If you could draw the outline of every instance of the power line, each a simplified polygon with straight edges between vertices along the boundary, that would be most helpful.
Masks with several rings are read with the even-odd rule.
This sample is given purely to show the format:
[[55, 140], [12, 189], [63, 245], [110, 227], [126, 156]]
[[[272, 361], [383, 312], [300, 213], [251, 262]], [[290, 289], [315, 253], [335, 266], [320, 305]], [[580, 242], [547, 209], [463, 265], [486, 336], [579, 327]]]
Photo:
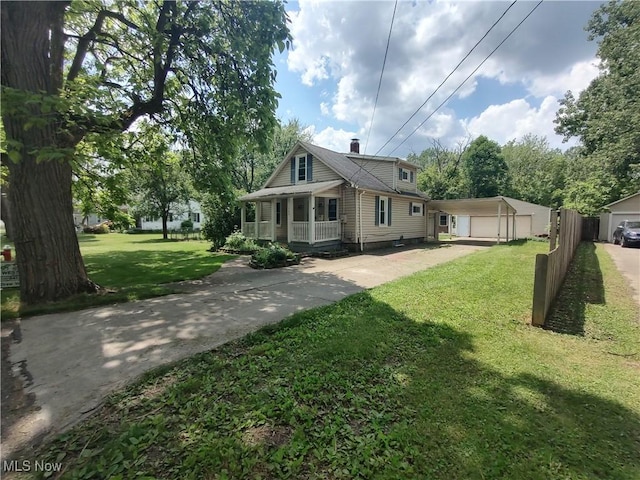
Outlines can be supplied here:
[[487, 36], [493, 29], [503, 18], [507, 13], [518, 1], [514, 0], [501, 15], [492, 25], [482, 37], [476, 43], [471, 49], [428, 97], [412, 114], [403, 124], [378, 150], [375, 154], [376, 155], [382, 151], [386, 145], [388, 145], [398, 134], [419, 112], [427, 103], [439, 90], [444, 84], [457, 70], [461, 65]]
[[364, 147], [363, 154], [366, 154], [366, 152], [375, 114], [381, 86], [383, 75], [385, 68], [390, 42], [398, 1], [396, 0], [395, 3], [389, 30], [384, 57], [375, 99], [370, 125]]
[[[534, 7], [512, 30], [489, 54], [456, 88], [428, 117], [424, 120], [401, 142], [394, 149], [390, 151], [388, 155], [390, 155], [408, 140], [412, 136], [417, 132], [419, 128], [437, 112], [466, 82], [470, 78], [474, 75], [477, 71], [512, 35], [533, 13], [543, 2], [545, 0], [540, 0]], [[398, 133], [396, 132], [392, 138]]]

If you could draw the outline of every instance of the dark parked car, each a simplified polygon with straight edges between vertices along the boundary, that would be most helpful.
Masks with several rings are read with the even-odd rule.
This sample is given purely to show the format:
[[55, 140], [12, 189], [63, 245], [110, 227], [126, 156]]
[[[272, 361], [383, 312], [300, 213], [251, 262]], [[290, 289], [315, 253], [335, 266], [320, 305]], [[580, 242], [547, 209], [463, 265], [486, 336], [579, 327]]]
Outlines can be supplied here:
[[631, 221], [625, 220], [619, 224], [613, 233], [613, 238], [614, 244], [619, 244], [624, 247], [636, 244], [640, 244], [640, 221]]

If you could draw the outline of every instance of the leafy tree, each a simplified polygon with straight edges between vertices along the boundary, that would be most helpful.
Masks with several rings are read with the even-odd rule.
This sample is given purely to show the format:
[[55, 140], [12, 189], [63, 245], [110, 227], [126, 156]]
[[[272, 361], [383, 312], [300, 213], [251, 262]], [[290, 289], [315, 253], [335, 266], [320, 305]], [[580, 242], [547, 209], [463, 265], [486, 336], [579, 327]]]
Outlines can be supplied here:
[[486, 136], [481, 135], [472, 142], [462, 155], [462, 160], [468, 184], [468, 193], [470, 198], [479, 198], [490, 197], [498, 195], [508, 194], [509, 186], [508, 168], [502, 155], [500, 146], [496, 142], [489, 140]]
[[98, 287], [88, 277], [81, 257], [72, 218], [72, 179], [76, 148], [81, 141], [125, 131], [141, 116], [151, 115], [185, 133], [186, 141], [200, 152], [200, 158], [221, 162], [231, 159], [238, 144], [250, 137], [264, 146], [275, 121], [274, 114], [278, 95], [273, 88], [275, 77], [271, 56], [275, 46], [283, 50], [290, 41], [282, 2], [240, 1], [167, 1], [147, 2], [125, 0], [117, 2], [21, 2], [5, 1], [1, 3], [2, 119], [6, 137], [6, 152], [1, 160], [8, 166], [15, 243], [21, 284], [21, 300], [31, 304], [54, 300], [81, 292], [95, 292]]
[[140, 126], [140, 132], [132, 133], [133, 145], [128, 150], [131, 166], [129, 172], [129, 187], [135, 194], [133, 200], [135, 216], [145, 216], [162, 219], [162, 226], [163, 238], [168, 239], [168, 223], [170, 216], [183, 214], [193, 194], [190, 177], [181, 161], [181, 155], [170, 150], [171, 137], [167, 135], [157, 126], [144, 122]]
[[518, 141], [512, 140], [502, 147], [502, 154], [508, 169], [511, 182], [511, 196], [526, 201], [555, 208], [562, 206], [563, 191], [565, 184], [565, 158], [560, 150], [551, 148], [545, 138], [529, 134]]
[[418, 174], [418, 187], [433, 199], [454, 199], [464, 197], [466, 191], [462, 163], [462, 154], [471, 141], [468, 137], [450, 149], [443, 146], [439, 140], [433, 140], [431, 146], [418, 155], [409, 154], [407, 160], [420, 166], [424, 169]]
[[587, 190], [578, 196], [578, 186], [568, 178], [567, 204], [576, 205], [583, 204], [589, 211], [597, 203], [601, 206], [640, 189], [640, 3], [633, 1], [612, 1], [596, 10], [587, 27], [590, 40], [599, 39], [600, 74], [576, 99], [570, 91], [566, 94], [556, 115], [556, 132], [565, 136], [565, 140], [574, 137], [580, 138], [586, 169], [579, 169], [587, 176], [577, 181]]
[[202, 200], [202, 208], [206, 219], [202, 229], [204, 237], [212, 243], [212, 248], [216, 249], [224, 245], [226, 237], [236, 230], [240, 228], [241, 220], [240, 206], [235, 191], [231, 190], [227, 191], [205, 194]]

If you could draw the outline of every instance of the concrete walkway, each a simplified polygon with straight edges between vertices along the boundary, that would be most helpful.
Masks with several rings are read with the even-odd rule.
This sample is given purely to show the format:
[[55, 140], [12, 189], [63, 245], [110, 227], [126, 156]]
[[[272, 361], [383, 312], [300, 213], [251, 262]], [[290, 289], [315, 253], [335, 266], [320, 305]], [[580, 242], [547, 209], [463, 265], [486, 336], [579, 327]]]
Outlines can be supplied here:
[[487, 247], [477, 245], [443, 245], [393, 250], [330, 260], [306, 259], [299, 266], [264, 271], [248, 268], [246, 258], [239, 258], [226, 264], [216, 273], [204, 279], [180, 284], [187, 293], [81, 311], [32, 317], [16, 323], [12, 331], [9, 359], [15, 375], [23, 379], [25, 397], [35, 399], [34, 408], [16, 418], [3, 419], [2, 440], [2, 459], [35, 443], [45, 435], [61, 432], [84, 418], [99, 406], [106, 395], [132, 381], [147, 370], [216, 347], [301, 310], [331, 303], [357, 292], [468, 254]]

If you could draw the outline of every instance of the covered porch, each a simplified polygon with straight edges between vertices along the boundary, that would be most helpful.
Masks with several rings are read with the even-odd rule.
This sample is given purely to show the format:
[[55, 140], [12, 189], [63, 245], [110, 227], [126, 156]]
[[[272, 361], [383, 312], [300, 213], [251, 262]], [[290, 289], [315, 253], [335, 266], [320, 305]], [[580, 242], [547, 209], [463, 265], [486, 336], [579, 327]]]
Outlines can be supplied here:
[[340, 193], [339, 186], [343, 181], [332, 181], [282, 187], [267, 188], [241, 197], [242, 204], [241, 215], [241, 228], [244, 235], [249, 238], [292, 244], [297, 243], [311, 245], [329, 242], [340, 242], [342, 237], [342, 227], [339, 211]]

